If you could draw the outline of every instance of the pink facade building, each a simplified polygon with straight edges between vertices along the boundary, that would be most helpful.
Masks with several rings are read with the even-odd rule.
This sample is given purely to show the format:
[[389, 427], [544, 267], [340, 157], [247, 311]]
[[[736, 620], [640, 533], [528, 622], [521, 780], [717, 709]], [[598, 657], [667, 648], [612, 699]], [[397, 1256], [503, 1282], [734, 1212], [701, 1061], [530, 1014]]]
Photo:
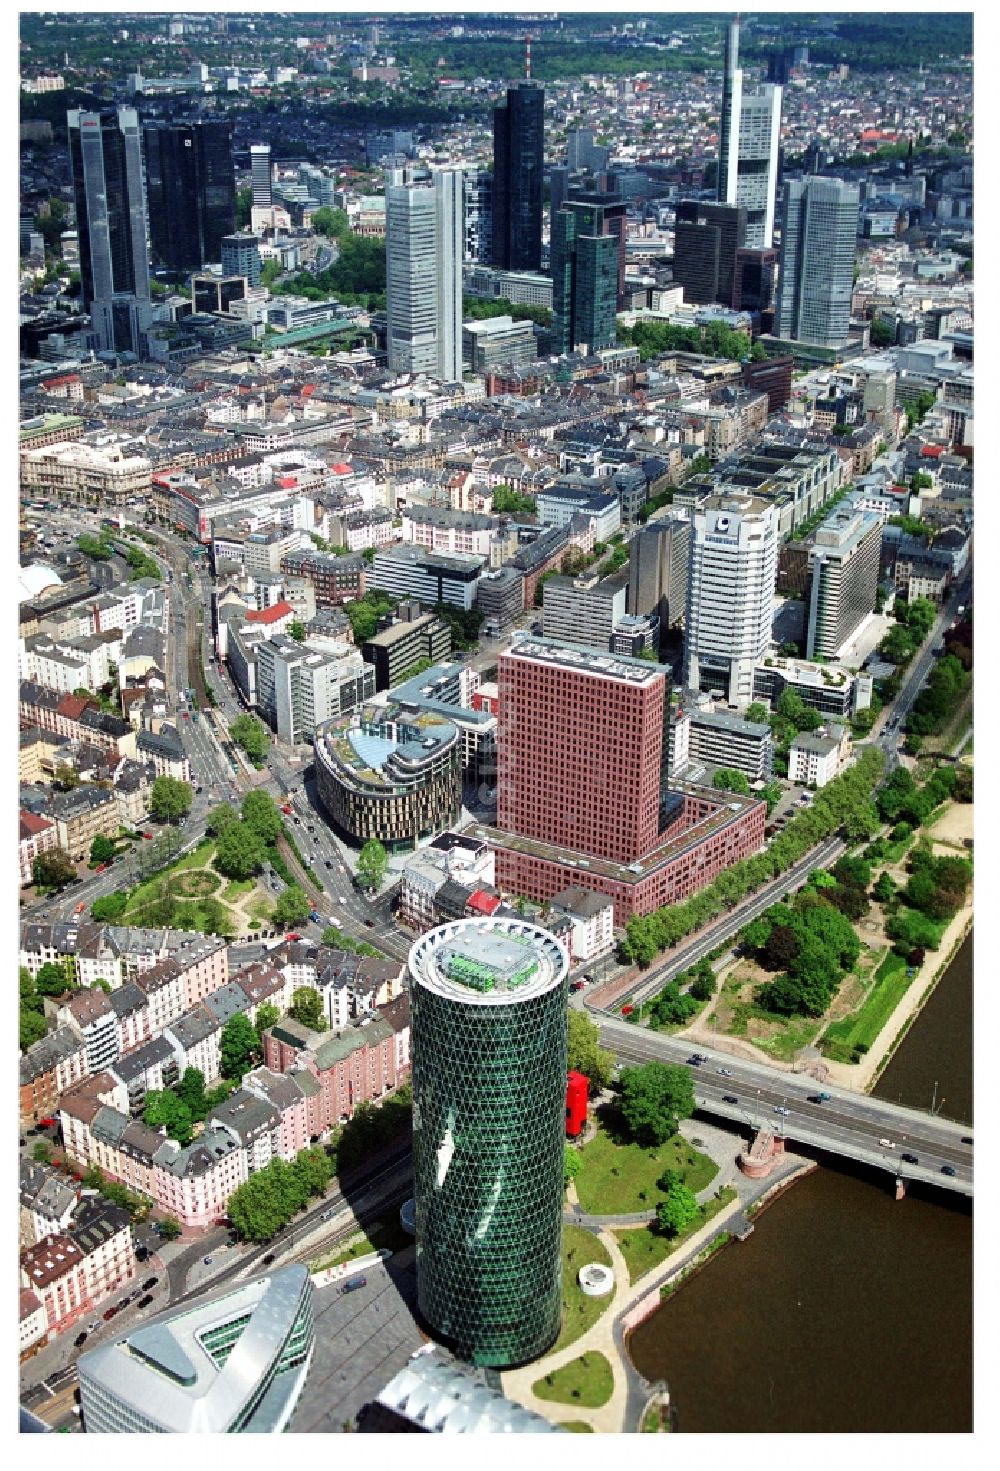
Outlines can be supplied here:
[[183, 1009], [187, 1010], [226, 984], [229, 978], [228, 961], [228, 947], [223, 940], [212, 937], [206, 937], [180, 949], [173, 957], [180, 970], [184, 989]]
[[83, 1251], [67, 1234], [49, 1236], [21, 1253], [20, 1262], [21, 1286], [30, 1289], [40, 1301], [44, 1307], [49, 1334], [58, 1334], [72, 1326], [92, 1308], [93, 1304], [89, 1291]]
[[[281, 1074], [295, 1068], [297, 1080], [304, 1073], [312, 1076], [318, 1088], [307, 1097], [309, 1132], [314, 1138], [351, 1117], [360, 1102], [372, 1102], [396, 1088], [409, 1074], [408, 1042], [402, 1051], [396, 1041], [400, 1031], [409, 1031], [408, 1014], [404, 1023], [396, 1001], [395, 1024], [383, 1018], [388, 1008], [371, 1024], [338, 1032], [314, 1033], [296, 1023], [284, 1019], [263, 1035], [265, 1066]], [[399, 1057], [405, 1056], [406, 1062], [400, 1067]]]

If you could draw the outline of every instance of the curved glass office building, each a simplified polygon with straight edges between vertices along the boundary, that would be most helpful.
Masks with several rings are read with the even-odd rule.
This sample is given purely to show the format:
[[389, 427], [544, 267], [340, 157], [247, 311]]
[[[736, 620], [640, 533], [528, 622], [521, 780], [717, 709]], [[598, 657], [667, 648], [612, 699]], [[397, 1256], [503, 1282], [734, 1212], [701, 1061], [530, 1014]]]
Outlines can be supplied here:
[[435, 928], [413, 944], [409, 958], [413, 1063], [413, 1119], [418, 1305], [429, 1327], [460, 1356], [480, 1365], [507, 1367], [531, 1361], [549, 1348], [559, 1333], [561, 1304], [561, 1225], [567, 1055], [567, 963], [562, 950], [550, 933], [520, 920], [461, 920]]

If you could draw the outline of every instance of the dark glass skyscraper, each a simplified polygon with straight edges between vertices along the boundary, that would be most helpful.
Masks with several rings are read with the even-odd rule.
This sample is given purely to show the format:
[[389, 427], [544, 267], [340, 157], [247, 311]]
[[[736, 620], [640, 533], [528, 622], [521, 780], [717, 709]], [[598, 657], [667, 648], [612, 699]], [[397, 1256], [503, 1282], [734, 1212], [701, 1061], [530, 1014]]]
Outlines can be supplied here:
[[125, 107], [98, 113], [74, 110], [67, 113], [71, 166], [76, 207], [83, 305], [89, 312], [101, 351], [127, 352], [146, 357], [146, 332], [150, 319], [150, 297], [146, 240], [147, 223], [140, 126], [137, 111]]
[[416, 1220], [417, 1300], [431, 1330], [472, 1363], [503, 1368], [527, 1362], [547, 1351], [559, 1333], [561, 1307], [561, 1234], [567, 1043], [566, 1009], [567, 965], [563, 951], [549, 932], [519, 920], [463, 920], [438, 927], [416, 941], [409, 956], [413, 1059], [413, 1147]]
[[180, 123], [156, 122], [143, 125], [152, 256], [157, 264], [178, 276], [200, 269], [207, 262], [220, 261], [222, 237], [235, 231], [235, 189], [231, 142], [233, 126], [225, 119]]
[[501, 269], [539, 272], [541, 264], [541, 246], [544, 134], [544, 89], [536, 83], [521, 82], [507, 89], [506, 102], [495, 107], [493, 123], [494, 162], [493, 213], [493, 264]]
[[618, 287], [619, 243], [617, 235], [611, 232], [602, 205], [570, 200], [553, 216], [550, 248], [553, 285], [552, 343], [556, 353], [565, 354], [585, 344], [591, 351], [613, 346], [616, 339], [616, 314]]

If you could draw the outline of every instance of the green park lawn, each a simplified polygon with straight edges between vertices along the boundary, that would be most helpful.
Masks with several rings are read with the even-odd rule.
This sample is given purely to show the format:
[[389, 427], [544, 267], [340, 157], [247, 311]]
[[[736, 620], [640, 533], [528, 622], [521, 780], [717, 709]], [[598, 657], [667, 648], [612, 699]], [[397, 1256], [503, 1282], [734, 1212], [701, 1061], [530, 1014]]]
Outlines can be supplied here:
[[591, 1408], [597, 1408], [607, 1403], [613, 1391], [613, 1377], [611, 1365], [602, 1353], [591, 1351], [561, 1368], [541, 1377], [532, 1386], [534, 1394], [540, 1399]]
[[571, 1433], [593, 1433], [593, 1427], [582, 1421], [568, 1421], [566, 1422], [558, 1422], [561, 1429]]
[[662, 1263], [716, 1215], [736, 1199], [736, 1192], [733, 1186], [726, 1186], [711, 1200], [702, 1207], [698, 1217], [683, 1231], [673, 1237], [665, 1236], [653, 1226], [639, 1226], [616, 1230], [619, 1247], [628, 1266], [630, 1285]]
[[878, 967], [861, 1006], [849, 1016], [830, 1024], [823, 1036], [820, 1044], [824, 1053], [838, 1060], [850, 1062], [856, 1047], [863, 1046], [866, 1050], [871, 1047], [902, 998], [910, 983], [905, 959], [890, 949]]
[[578, 1198], [584, 1210], [593, 1215], [629, 1214], [654, 1208], [661, 1196], [656, 1183], [668, 1168], [679, 1171], [685, 1184], [697, 1194], [709, 1184], [717, 1173], [717, 1166], [708, 1156], [698, 1151], [679, 1133], [662, 1145], [652, 1148], [632, 1143], [617, 1143], [602, 1121], [595, 1138], [580, 1150], [582, 1167], [575, 1181]]
[[562, 1242], [562, 1325], [553, 1352], [569, 1345], [589, 1330], [613, 1300], [614, 1293], [595, 1298], [585, 1295], [578, 1284], [577, 1275], [581, 1267], [593, 1261], [611, 1267], [610, 1253], [594, 1233], [577, 1226], [564, 1224]]

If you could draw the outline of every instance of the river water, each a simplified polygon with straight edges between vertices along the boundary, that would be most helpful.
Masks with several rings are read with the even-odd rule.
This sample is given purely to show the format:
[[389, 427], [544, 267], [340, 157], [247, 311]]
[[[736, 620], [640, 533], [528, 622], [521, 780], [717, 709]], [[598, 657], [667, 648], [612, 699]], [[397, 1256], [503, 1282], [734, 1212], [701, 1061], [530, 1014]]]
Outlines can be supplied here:
[[[792, 1187], [761, 1215], [749, 1240], [726, 1247], [629, 1338], [636, 1367], [650, 1380], [667, 1380], [680, 1432], [960, 1432], [972, 1429], [972, 1214], [968, 1202], [940, 1191], [918, 1188], [897, 1204], [887, 1175], [860, 1167], [824, 1165]], [[929, 1109], [934, 1095], [943, 1115], [972, 1122], [972, 938], [970, 934], [874, 1089], [878, 1096]]]

